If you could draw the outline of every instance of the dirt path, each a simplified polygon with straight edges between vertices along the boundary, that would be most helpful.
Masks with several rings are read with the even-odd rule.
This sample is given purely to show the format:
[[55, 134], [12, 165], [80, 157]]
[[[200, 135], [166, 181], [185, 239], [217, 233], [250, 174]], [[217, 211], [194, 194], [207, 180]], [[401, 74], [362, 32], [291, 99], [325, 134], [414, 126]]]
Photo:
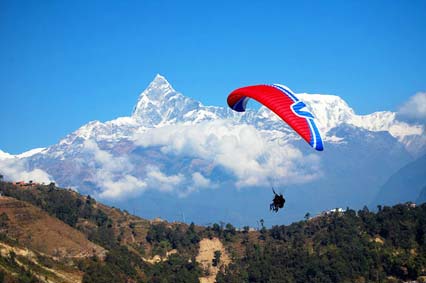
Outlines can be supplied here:
[[[220, 269], [221, 268], [227, 266], [231, 261], [222, 243], [218, 238], [214, 238], [210, 239], [206, 238], [200, 241], [200, 247], [199, 252], [195, 260], [202, 266], [203, 270], [207, 271], [207, 275], [200, 278], [200, 283], [214, 283], [216, 280], [216, 276]], [[214, 256], [215, 251], [220, 251], [221, 253], [220, 262], [218, 266], [213, 266], [212, 263]]]
[[169, 257], [170, 255], [178, 253], [176, 249], [172, 249], [172, 250], [166, 252], [166, 255], [163, 257], [162, 257], [159, 255], [154, 255], [153, 257], [149, 258], [142, 258], [144, 261], [152, 264], [156, 264], [160, 262], [166, 261]]

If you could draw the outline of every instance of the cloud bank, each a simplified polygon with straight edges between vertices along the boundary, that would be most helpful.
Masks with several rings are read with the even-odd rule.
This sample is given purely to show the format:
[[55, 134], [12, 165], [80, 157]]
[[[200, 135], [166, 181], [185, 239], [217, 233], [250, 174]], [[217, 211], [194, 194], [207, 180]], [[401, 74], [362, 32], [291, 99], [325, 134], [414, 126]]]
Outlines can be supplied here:
[[426, 92], [420, 92], [409, 98], [409, 100], [402, 105], [399, 109], [398, 113], [401, 117], [406, 118], [413, 121], [419, 121], [426, 122]]
[[98, 186], [99, 190], [96, 194], [97, 197], [108, 199], [119, 199], [126, 198], [137, 195], [145, 191], [147, 187], [147, 183], [133, 175], [131, 173], [133, 166], [126, 156], [121, 156], [117, 157], [106, 151], [99, 148], [98, 144], [92, 140], [86, 140], [84, 143], [84, 151], [93, 156], [92, 163], [90, 166], [95, 168], [95, 176], [93, 176], [93, 182]]
[[0, 172], [4, 177], [5, 180], [12, 181], [23, 181], [27, 182], [31, 180], [37, 183], [47, 183], [54, 182], [53, 178], [46, 172], [41, 169], [36, 168], [34, 169], [29, 169], [27, 162], [24, 160], [13, 157], [11, 158], [0, 159]]
[[[155, 157], [141, 161], [134, 156], [121, 153], [115, 156], [110, 149], [103, 149], [94, 139], [88, 139], [84, 141], [81, 153], [89, 158], [76, 159], [77, 162], [83, 162], [89, 173], [88, 180], [94, 184], [96, 188], [91, 194], [100, 199], [121, 200], [131, 198], [150, 190], [154, 190], [183, 197], [199, 190], [208, 189], [217, 189], [222, 183], [224, 178], [228, 185], [238, 188], [270, 186], [271, 182], [275, 185], [286, 185], [290, 184], [308, 182], [320, 176], [319, 159], [315, 154], [304, 155], [297, 149], [289, 144], [274, 142], [266, 134], [249, 125], [235, 123], [229, 120], [215, 120], [192, 125], [180, 124], [151, 129], [134, 136], [134, 142], [136, 146], [162, 153], [160, 160]], [[53, 180], [47, 173], [40, 169], [28, 170], [26, 161], [16, 158], [6, 158], [0, 160], [0, 173], [13, 180], [30, 180], [47, 183]], [[176, 166], [172, 164], [177, 160], [187, 160]], [[226, 174], [221, 179], [216, 174]]]
[[[262, 133], [252, 126], [235, 124], [231, 121], [223, 120], [205, 122], [194, 125], [181, 124], [152, 129], [135, 136], [135, 144], [144, 147], [159, 147], [164, 154], [170, 154], [213, 161], [214, 165], [224, 167], [236, 177], [235, 185], [239, 188], [258, 186], [263, 186], [271, 180], [285, 180], [286, 184], [311, 181], [319, 176], [319, 159], [314, 155], [304, 156], [300, 151], [289, 144], [279, 144], [268, 140]], [[209, 179], [197, 172], [201, 175], [193, 175], [194, 185], [207, 184], [212, 183]]]
[[92, 167], [94, 174], [91, 179], [99, 189], [95, 192], [95, 196], [104, 199], [118, 200], [125, 199], [139, 195], [148, 190], [156, 190], [167, 193], [177, 192], [178, 195], [184, 195], [188, 189], [181, 189], [186, 186], [192, 186], [194, 182], [188, 181], [183, 174], [168, 175], [162, 172], [159, 167], [152, 165], [146, 166], [142, 177], [134, 171], [135, 166], [126, 155], [115, 156], [107, 151], [100, 148], [96, 141], [88, 139], [84, 143], [84, 152], [92, 156], [90, 167]]

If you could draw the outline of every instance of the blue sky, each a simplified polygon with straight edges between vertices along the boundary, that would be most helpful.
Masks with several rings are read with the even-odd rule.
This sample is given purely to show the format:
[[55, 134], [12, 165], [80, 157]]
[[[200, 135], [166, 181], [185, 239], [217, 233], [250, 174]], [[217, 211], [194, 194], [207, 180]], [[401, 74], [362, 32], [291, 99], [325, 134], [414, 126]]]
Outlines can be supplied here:
[[327, 93], [342, 96], [357, 113], [363, 114], [381, 110], [395, 110], [411, 96], [417, 92], [426, 90], [426, 1], [157, 1], [22, 1], [0, 0], [0, 97], [1, 101], [0, 136], [0, 150], [15, 154], [37, 147], [49, 146], [92, 119], [104, 121], [130, 114], [139, 94], [158, 73], [164, 75], [176, 89], [206, 105], [226, 106], [226, 98], [229, 92], [240, 86], [263, 83], [284, 83], [297, 92]]

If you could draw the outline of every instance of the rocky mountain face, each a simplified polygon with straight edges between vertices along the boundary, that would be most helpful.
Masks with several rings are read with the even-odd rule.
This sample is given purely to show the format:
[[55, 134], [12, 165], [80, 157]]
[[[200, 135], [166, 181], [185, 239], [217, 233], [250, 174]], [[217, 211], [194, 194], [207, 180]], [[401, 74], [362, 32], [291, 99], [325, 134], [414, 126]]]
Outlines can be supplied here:
[[[302, 218], [307, 211], [313, 214], [329, 208], [349, 206], [355, 208], [371, 203], [383, 183], [400, 168], [426, 152], [425, 126], [398, 121], [396, 113], [384, 111], [365, 115], [358, 115], [338, 95], [298, 94], [316, 118], [325, 141], [325, 152], [315, 152], [273, 113], [264, 107], [241, 114], [224, 107], [207, 106], [176, 91], [163, 76], [157, 75], [147, 88], [141, 93], [131, 116], [118, 118], [107, 122], [92, 121], [64, 138], [58, 144], [16, 157], [1, 153], [0, 159], [11, 168], [14, 163], [22, 163], [21, 167], [30, 172], [41, 170], [57, 183], [100, 198], [111, 204], [134, 211], [144, 217], [161, 217], [172, 220], [184, 219], [203, 224], [216, 221], [227, 221], [240, 225], [256, 225], [256, 221], [262, 218], [269, 224], [286, 223]], [[268, 207], [271, 197], [271, 185], [287, 196], [287, 209], [282, 217], [269, 214]], [[7, 178], [13, 178], [13, 171], [2, 173]]]

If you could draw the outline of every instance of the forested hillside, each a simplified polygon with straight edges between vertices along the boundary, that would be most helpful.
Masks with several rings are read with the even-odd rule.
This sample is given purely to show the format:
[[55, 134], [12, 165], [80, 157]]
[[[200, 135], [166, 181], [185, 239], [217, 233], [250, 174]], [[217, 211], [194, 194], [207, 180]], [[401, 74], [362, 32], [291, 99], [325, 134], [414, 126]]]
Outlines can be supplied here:
[[257, 241], [245, 241], [245, 254], [227, 270], [219, 275], [218, 282], [397, 282], [415, 280], [426, 282], [426, 204], [416, 207], [412, 205], [404, 204], [391, 207], [379, 207], [378, 213], [373, 213], [365, 209], [357, 212], [349, 209], [343, 213], [334, 213], [285, 226], [276, 226], [271, 229], [262, 229]]
[[[105, 206], [89, 196], [82, 196], [71, 190], [57, 188], [54, 184], [46, 185], [31, 184], [23, 185], [1, 182], [0, 189], [4, 199], [19, 201], [27, 208], [26, 213], [42, 210], [76, 231], [75, 235], [84, 235], [88, 241], [103, 248], [106, 252], [76, 257], [73, 253], [49, 254], [44, 251], [54, 250], [55, 246], [48, 246], [43, 250], [34, 245], [36, 228], [27, 230], [28, 237], [17, 236], [14, 210], [6, 210], [1, 216], [0, 242], [1, 246], [0, 273], [7, 282], [47, 282], [63, 273], [73, 274], [76, 281], [56, 281], [64, 282], [214, 282], [216, 273], [216, 282], [406, 282], [412, 281], [426, 282], [426, 205], [402, 204], [391, 207], [378, 207], [378, 212], [372, 212], [365, 208], [359, 211], [348, 209], [343, 212], [331, 212], [304, 220], [287, 226], [262, 227], [258, 231], [246, 226], [238, 230], [231, 224], [217, 224], [207, 227], [177, 223], [170, 223], [160, 220], [144, 220], [119, 209]], [[203, 239], [215, 239], [225, 246], [224, 250], [215, 250], [211, 258], [200, 261], [200, 245]], [[16, 251], [28, 250], [26, 254], [21, 252], [17, 258]], [[60, 246], [61, 242], [50, 244]]]

